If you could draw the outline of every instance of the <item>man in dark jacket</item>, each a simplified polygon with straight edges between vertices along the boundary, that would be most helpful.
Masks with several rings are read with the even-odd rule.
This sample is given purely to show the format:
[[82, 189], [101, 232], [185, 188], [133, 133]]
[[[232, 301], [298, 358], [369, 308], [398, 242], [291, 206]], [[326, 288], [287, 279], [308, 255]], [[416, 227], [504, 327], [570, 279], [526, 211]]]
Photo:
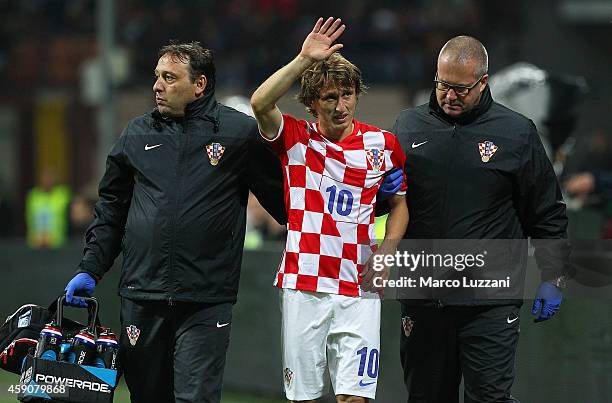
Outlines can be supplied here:
[[66, 286], [67, 302], [74, 304], [85, 304], [77, 295], [91, 295], [95, 285], [111, 267], [119, 253], [123, 251], [123, 265], [119, 291], [122, 300], [121, 317], [122, 331], [120, 341], [124, 371], [132, 402], [220, 402], [224, 360], [229, 341], [232, 305], [236, 302], [245, 232], [246, 208], [249, 190], [253, 191], [263, 206], [281, 223], [287, 222], [283, 201], [282, 172], [277, 160], [258, 135], [255, 120], [215, 101], [215, 68], [211, 51], [202, 48], [199, 43], [180, 44], [172, 42], [160, 50], [153, 89], [157, 106], [153, 111], [130, 121], [108, 156], [105, 174], [100, 183], [94, 221], [87, 231], [85, 251], [77, 274]]
[[[493, 101], [487, 84], [488, 58], [485, 47], [475, 38], [460, 36], [447, 41], [439, 54], [435, 84], [429, 103], [401, 112], [392, 131], [397, 135], [407, 155], [406, 172], [408, 189], [406, 198], [411, 216], [405, 238], [420, 239], [448, 239], [513, 240], [508, 247], [518, 247], [518, 254], [507, 253], [503, 269], [513, 281], [520, 281], [524, 274], [527, 238], [531, 237], [536, 247], [536, 259], [542, 272], [542, 281], [532, 310], [538, 322], [552, 316], [560, 306], [569, 247], [565, 240], [567, 223], [565, 208], [556, 178], [533, 122]], [[459, 402], [458, 391], [462, 376], [465, 384], [465, 402], [517, 402], [510, 394], [514, 376], [514, 361], [519, 332], [519, 310], [522, 300], [479, 296], [456, 298], [451, 293], [438, 299], [402, 300], [402, 317], [401, 356], [410, 402], [443, 403]]]

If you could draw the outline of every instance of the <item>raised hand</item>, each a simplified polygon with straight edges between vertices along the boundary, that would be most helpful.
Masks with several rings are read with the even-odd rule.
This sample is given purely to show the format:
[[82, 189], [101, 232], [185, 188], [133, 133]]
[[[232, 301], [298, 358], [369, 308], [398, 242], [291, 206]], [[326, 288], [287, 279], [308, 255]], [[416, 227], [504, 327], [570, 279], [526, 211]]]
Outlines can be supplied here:
[[322, 18], [318, 19], [313, 29], [306, 38], [303, 44], [300, 55], [316, 61], [324, 60], [332, 54], [342, 48], [343, 44], [334, 44], [346, 28], [344, 24], [341, 24], [341, 19], [337, 18], [334, 22], [334, 17], [329, 17], [324, 23]]

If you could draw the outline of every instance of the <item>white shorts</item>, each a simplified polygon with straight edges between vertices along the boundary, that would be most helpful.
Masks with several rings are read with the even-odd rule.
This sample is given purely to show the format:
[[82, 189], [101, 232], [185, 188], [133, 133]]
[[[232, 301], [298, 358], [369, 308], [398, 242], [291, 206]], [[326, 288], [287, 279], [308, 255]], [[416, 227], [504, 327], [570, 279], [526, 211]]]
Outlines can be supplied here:
[[381, 302], [377, 295], [364, 293], [364, 297], [349, 297], [341, 295], [301, 291], [283, 288], [280, 292], [280, 303], [282, 315], [282, 337], [283, 375], [286, 397], [290, 400], [315, 400], [328, 392], [330, 379], [335, 395], [343, 394], [374, 399], [376, 391], [379, 367], [380, 345], [380, 318]]

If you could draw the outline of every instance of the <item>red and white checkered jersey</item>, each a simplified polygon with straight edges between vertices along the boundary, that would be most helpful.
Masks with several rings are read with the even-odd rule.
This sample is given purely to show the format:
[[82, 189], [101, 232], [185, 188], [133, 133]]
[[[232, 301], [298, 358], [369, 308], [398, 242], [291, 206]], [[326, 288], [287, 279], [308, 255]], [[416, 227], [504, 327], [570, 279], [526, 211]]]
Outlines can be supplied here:
[[[278, 136], [270, 142], [280, 158], [284, 169], [285, 204], [288, 214], [288, 230], [286, 246], [274, 283], [276, 287], [353, 296], [361, 295], [359, 274], [376, 247], [374, 240], [374, 210], [377, 191], [385, 173], [395, 167], [404, 169], [405, 155], [399, 143], [393, 134], [354, 120], [354, 131], [341, 141], [331, 141], [318, 132], [318, 125], [284, 115]], [[398, 194], [406, 194], [405, 179]]]

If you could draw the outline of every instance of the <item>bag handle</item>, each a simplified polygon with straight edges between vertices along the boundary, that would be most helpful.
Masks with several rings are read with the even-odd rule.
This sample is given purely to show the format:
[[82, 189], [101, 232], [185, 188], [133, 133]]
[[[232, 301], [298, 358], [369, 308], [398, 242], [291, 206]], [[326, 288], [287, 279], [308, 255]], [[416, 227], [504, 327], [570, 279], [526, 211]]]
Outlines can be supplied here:
[[[88, 327], [90, 332], [97, 336], [97, 326], [101, 326], [99, 315], [99, 305], [97, 299], [94, 297], [80, 297], [89, 305], [87, 306], [88, 312]], [[48, 309], [51, 314], [56, 313], [56, 323], [58, 327], [62, 328], [63, 310], [63, 306], [66, 299], [66, 294], [61, 294], [58, 299], [52, 302]]]

